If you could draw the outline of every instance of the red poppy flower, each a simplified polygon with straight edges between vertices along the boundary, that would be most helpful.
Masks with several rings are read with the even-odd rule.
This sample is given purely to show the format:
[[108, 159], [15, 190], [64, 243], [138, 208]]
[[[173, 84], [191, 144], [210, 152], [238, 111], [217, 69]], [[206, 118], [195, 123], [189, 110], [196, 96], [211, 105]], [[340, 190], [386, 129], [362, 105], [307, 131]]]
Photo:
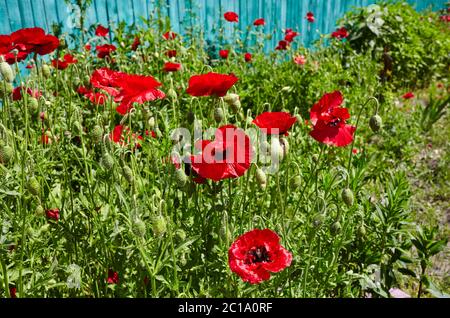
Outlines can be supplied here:
[[342, 95], [338, 90], [324, 95], [312, 108], [310, 112], [310, 120], [313, 125], [313, 129], [309, 134], [316, 140], [323, 143], [340, 147], [346, 146], [353, 141], [353, 137], [356, 127], [346, 124], [346, 120], [350, 118], [350, 115], [347, 108], [340, 107], [343, 101]]
[[280, 272], [291, 264], [292, 260], [292, 254], [280, 245], [280, 239], [278, 235], [271, 230], [267, 229], [261, 230], [257, 228], [238, 237], [232, 244], [228, 252], [229, 259], [228, 260], [231, 271], [232, 271], [241, 277], [243, 281], [253, 284], [258, 284], [269, 279], [272, 273]]
[[110, 284], [118, 284], [119, 282], [119, 277], [118, 272], [114, 271], [111, 269], [109, 269], [108, 272], [107, 283]]
[[134, 41], [131, 48], [134, 51], [136, 51], [140, 44], [141, 44], [140, 39], [139, 37], [135, 37]]
[[256, 19], [253, 23], [254, 26], [264, 26], [265, 24], [265, 20], [262, 18], [258, 18], [260, 19]]
[[300, 34], [297, 32], [291, 30], [293, 29], [287, 29], [285, 35], [285, 41], [289, 42], [289, 43], [293, 42], [293, 40]]
[[302, 55], [298, 55], [300, 56], [295, 56], [293, 60], [294, 60], [294, 64], [295, 63], [298, 65], [302, 65], [306, 64], [306, 57]]
[[8, 35], [0, 35], [0, 55], [3, 55], [9, 53], [13, 48], [12, 44], [12, 40], [10, 36]]
[[212, 96], [221, 97], [225, 96], [228, 91], [239, 79], [233, 74], [228, 75], [211, 72], [206, 74], [192, 76], [189, 81], [189, 86], [186, 91], [189, 95], [194, 96]]
[[34, 64], [32, 63], [27, 63], [26, 68], [27, 69], [33, 69], [34, 68]]
[[3, 56], [6, 62], [11, 65], [16, 63], [17, 60], [17, 64], [18, 63], [24, 60], [28, 57], [28, 53], [26, 52], [19, 52], [18, 51], [17, 56], [13, 53], [8, 53], [4, 55]]
[[238, 15], [234, 12], [227, 12], [224, 14], [224, 18], [229, 22], [236, 22], [237, 24], [238, 20]]
[[101, 93], [95, 92], [90, 92], [84, 95], [94, 104], [97, 105], [104, 105], [107, 99], [107, 96]]
[[62, 61], [57, 59], [53, 60], [51, 62], [53, 66], [54, 67], [60, 70], [63, 70], [67, 68], [70, 64], [74, 64], [78, 62], [78, 60], [74, 59], [72, 55], [70, 54], [66, 54], [63, 59]]
[[169, 31], [163, 34], [164, 39], [169, 40], [174, 40], [177, 36], [177, 34], [171, 31]]
[[32, 53], [36, 53], [40, 55], [45, 55], [50, 53], [57, 49], [60, 44], [59, 39], [52, 35], [46, 35], [44, 30], [41, 28], [26, 28], [13, 32], [11, 35], [12, 46], [21, 52]]
[[203, 178], [210, 179], [214, 181], [219, 181], [228, 178], [236, 178], [242, 176], [250, 167], [252, 156], [252, 152], [249, 138], [243, 130], [239, 129], [232, 125], [227, 125], [216, 129], [214, 141], [204, 140], [198, 141], [195, 145], [197, 149], [201, 149], [203, 153], [190, 157], [191, 163], [191, 168], [195, 173]]
[[411, 99], [415, 97], [414, 93], [412, 92], [408, 92], [406, 93], [402, 96], [404, 100], [405, 99]]
[[169, 58], [176, 57], [177, 55], [177, 51], [175, 50], [168, 50], [166, 53], [166, 54]]
[[48, 219], [52, 219], [56, 221], [58, 221], [60, 217], [60, 212], [58, 208], [54, 208], [56, 209], [50, 209], [46, 211], [46, 216]]
[[[20, 86], [21, 87], [18, 87], [14, 88], [12, 95], [13, 99], [13, 101], [21, 100], [22, 98], [22, 92], [24, 88]], [[27, 88], [26, 91], [26, 93], [30, 96], [38, 99], [39, 98], [43, 95], [42, 94], [39, 90], [35, 89]]]
[[288, 135], [288, 131], [296, 121], [296, 117], [291, 116], [288, 112], [264, 112], [256, 117], [252, 122], [261, 129], [264, 133], [269, 134], [280, 134]]
[[137, 148], [141, 147], [139, 140], [143, 140], [143, 137], [134, 133], [131, 133], [129, 128], [122, 125], [117, 125], [110, 134], [109, 136], [112, 141], [122, 146], [126, 146], [131, 144], [132, 140], [133, 142], [133, 148]]
[[308, 12], [306, 15], [306, 20], [307, 18], [308, 22], [313, 23], [315, 20], [314, 14], [312, 12]]
[[89, 44], [86, 44], [84, 47], [86, 51], [90, 51], [92, 48], [93, 47]]
[[244, 58], [246, 62], [251, 62], [252, 58], [252, 54], [250, 53], [245, 53]]
[[13, 298], [17, 298], [16, 291], [17, 293], [17, 291], [16, 287], [10, 287], [9, 292], [10, 290], [10, 297]]
[[279, 41], [278, 46], [274, 49], [279, 50], [287, 50], [289, 44], [290, 43], [284, 40], [280, 40], [282, 41]]
[[114, 97], [119, 94], [118, 83], [122, 78], [126, 76], [126, 74], [121, 72], [114, 71], [107, 68], [100, 68], [102, 69], [95, 70], [91, 77], [90, 82], [93, 87], [101, 89], [105, 91], [110, 95]]
[[108, 35], [109, 31], [109, 28], [103, 27], [102, 25], [98, 25], [95, 31], [95, 35], [100, 37], [104, 37]]
[[117, 48], [113, 45], [107, 44], [102, 45], [96, 46], [97, 54], [98, 57], [101, 58], [105, 58], [106, 56], [110, 56], [111, 52], [115, 51]]
[[178, 63], [166, 62], [164, 65], [164, 71], [169, 72], [175, 72], [180, 70], [182, 66], [180, 65], [182, 64]]
[[348, 33], [347, 29], [344, 27], [342, 27], [336, 30], [337, 31], [332, 32], [331, 36], [334, 38], [337, 38], [342, 39], [347, 38], [349, 34]]
[[227, 59], [229, 54], [229, 50], [221, 50], [220, 49], [219, 54], [222, 59]]
[[129, 110], [133, 108], [133, 103], [137, 103], [142, 104], [148, 101], [153, 101], [157, 99], [161, 99], [165, 97], [165, 94], [161, 91], [156, 88], [163, 85], [150, 76], [133, 75], [125, 74], [125, 76], [121, 78], [120, 82], [116, 82], [116, 84], [120, 85], [120, 89], [119, 94], [115, 98], [115, 102], [122, 102], [116, 109], [117, 112], [123, 115], [125, 115]]

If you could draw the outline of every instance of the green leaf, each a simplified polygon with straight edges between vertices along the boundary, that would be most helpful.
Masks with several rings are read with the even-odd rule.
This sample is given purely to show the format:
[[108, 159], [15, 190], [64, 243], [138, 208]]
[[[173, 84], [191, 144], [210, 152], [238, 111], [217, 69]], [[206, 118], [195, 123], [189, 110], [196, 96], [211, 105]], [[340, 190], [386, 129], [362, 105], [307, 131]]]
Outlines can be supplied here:
[[405, 268], [399, 268], [398, 271], [403, 274], [406, 275], [416, 278], [417, 278], [417, 275], [412, 270]]

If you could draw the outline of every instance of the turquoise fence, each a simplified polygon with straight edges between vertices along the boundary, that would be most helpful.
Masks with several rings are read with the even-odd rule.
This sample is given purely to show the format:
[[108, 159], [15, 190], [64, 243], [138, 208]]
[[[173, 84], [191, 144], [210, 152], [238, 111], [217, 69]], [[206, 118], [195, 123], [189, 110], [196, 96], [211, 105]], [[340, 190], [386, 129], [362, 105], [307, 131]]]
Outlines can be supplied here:
[[[227, 11], [234, 11], [239, 14], [239, 28], [244, 31], [257, 17], [266, 19], [265, 33], [284, 28], [293, 28], [300, 32], [302, 36], [295, 40], [307, 46], [321, 34], [327, 34], [334, 30], [337, 20], [347, 11], [354, 7], [366, 6], [377, 1], [374, 0], [211, 0], [94, 0], [87, 13], [86, 25], [97, 23], [105, 25], [117, 25], [119, 21], [124, 21], [128, 24], [141, 24], [140, 17], [149, 18], [155, 11], [156, 3], [159, 3], [162, 13], [170, 17], [173, 32], [182, 33], [185, 28], [194, 24], [203, 28], [207, 36], [213, 34], [213, 29], [223, 17], [223, 13]], [[63, 32], [70, 32], [74, 25], [73, 21], [77, 13], [63, 0], [0, 0], [0, 34], [7, 34], [20, 28], [38, 26], [50, 31], [53, 23], [60, 23], [63, 28]], [[410, 0], [409, 2], [419, 10], [428, 8], [435, 10], [443, 8], [447, 0]], [[316, 20], [312, 25], [304, 17], [308, 11], [314, 12]], [[280, 38], [275, 35], [267, 46], [274, 47]]]

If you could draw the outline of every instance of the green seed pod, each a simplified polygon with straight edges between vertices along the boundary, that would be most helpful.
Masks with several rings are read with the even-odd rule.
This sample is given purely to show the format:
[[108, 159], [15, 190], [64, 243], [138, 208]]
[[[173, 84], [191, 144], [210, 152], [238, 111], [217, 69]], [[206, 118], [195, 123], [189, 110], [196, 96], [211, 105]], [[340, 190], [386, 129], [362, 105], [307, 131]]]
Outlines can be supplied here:
[[30, 97], [28, 100], [28, 104], [32, 113], [36, 113], [38, 111], [39, 107], [39, 103], [37, 99], [33, 97]]
[[364, 224], [362, 224], [358, 229], [358, 235], [360, 238], [364, 238], [366, 235], [366, 230]]
[[135, 235], [139, 237], [144, 237], [146, 233], [146, 226], [144, 222], [140, 219], [135, 219], [133, 222], [132, 226], [132, 230]]
[[223, 97], [224, 102], [231, 106], [233, 104], [239, 101], [239, 95], [231, 93]]
[[296, 189], [300, 188], [301, 184], [301, 182], [302, 178], [298, 175], [294, 177], [291, 181], [291, 187], [295, 188]]
[[0, 74], [1, 74], [3, 79], [8, 83], [10, 83], [14, 82], [15, 76], [14, 72], [10, 65], [4, 61], [0, 62]]
[[51, 71], [50, 67], [46, 64], [42, 64], [42, 70], [41, 68], [43, 76], [47, 78], [51, 76]]
[[103, 132], [102, 128], [98, 125], [96, 125], [91, 132], [91, 137], [94, 144], [97, 144], [102, 142]]
[[347, 188], [343, 190], [341, 195], [342, 199], [347, 206], [352, 206], [354, 201], [354, 196], [352, 191], [348, 188]]
[[236, 113], [240, 111], [241, 107], [241, 103], [240, 100], [237, 100], [237, 101], [231, 104], [230, 106], [233, 111], [234, 112]]
[[152, 220], [152, 230], [155, 236], [160, 237], [164, 235], [166, 233], [167, 229], [167, 225], [166, 221], [163, 216], [159, 215], [160, 216], [155, 216]]
[[374, 132], [378, 132], [382, 127], [382, 119], [379, 115], [375, 115], [371, 117], [369, 121], [369, 125], [372, 131]]
[[288, 155], [289, 151], [289, 144], [286, 138], [282, 137], [281, 139], [280, 137], [280, 143], [283, 149], [283, 157], [286, 157]]
[[114, 165], [114, 158], [108, 153], [104, 153], [101, 160], [102, 165], [106, 170], [110, 170], [113, 169]]
[[129, 184], [133, 184], [134, 180], [134, 177], [132, 169], [126, 165], [123, 168], [123, 175], [125, 179], [126, 179]]
[[339, 221], [335, 221], [337, 222], [334, 222], [331, 226], [330, 230], [332, 234], [337, 234], [341, 231], [342, 227]]
[[312, 221], [312, 225], [316, 228], [320, 227], [322, 224], [324, 219], [323, 215], [319, 214], [315, 215]]
[[177, 184], [180, 188], [183, 188], [186, 184], [188, 180], [188, 178], [183, 169], [177, 169], [175, 172], [175, 177]]
[[150, 117], [148, 120], [148, 125], [150, 129], [153, 129], [154, 128], [156, 123], [155, 124], [155, 119], [154, 117]]
[[0, 163], [6, 165], [10, 162], [14, 155], [14, 153], [13, 148], [7, 145], [0, 147]]
[[29, 181], [28, 180], [27, 188], [31, 194], [35, 196], [39, 196], [40, 192], [40, 185], [36, 178], [35, 177], [31, 177]]
[[214, 109], [214, 118], [217, 123], [219, 123], [223, 121], [224, 119], [224, 112], [222, 108], [220, 107], [218, 107]]
[[256, 179], [258, 183], [261, 187], [263, 189], [265, 189], [267, 185], [267, 177], [263, 170], [259, 168], [258, 167], [255, 174], [256, 178]]
[[40, 205], [38, 205], [35, 210], [35, 214], [38, 216], [43, 216], [45, 215], [45, 211], [43, 207]]

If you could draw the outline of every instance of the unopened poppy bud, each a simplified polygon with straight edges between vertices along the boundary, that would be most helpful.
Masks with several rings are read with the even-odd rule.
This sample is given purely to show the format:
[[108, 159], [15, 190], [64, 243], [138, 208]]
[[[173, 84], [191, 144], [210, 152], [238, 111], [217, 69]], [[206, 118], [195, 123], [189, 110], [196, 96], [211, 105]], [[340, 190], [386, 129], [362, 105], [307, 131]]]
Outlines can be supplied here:
[[34, 177], [33, 177], [28, 181], [27, 188], [31, 194], [35, 196], [39, 196], [40, 192], [40, 185], [36, 178]]
[[123, 168], [123, 175], [125, 179], [126, 179], [129, 184], [132, 184], [134, 180], [134, 177], [132, 169], [128, 166], [126, 164]]
[[90, 83], [90, 76], [89, 75], [85, 75], [84, 78], [84, 83], [87, 83], [85, 84]]
[[72, 129], [74, 134], [78, 136], [83, 134], [83, 128], [80, 122], [78, 121], [74, 121], [72, 125], [73, 125], [73, 128]]
[[132, 230], [135, 235], [139, 237], [144, 237], [146, 233], [146, 226], [144, 222], [140, 219], [135, 219], [133, 222], [132, 226]]
[[263, 170], [259, 168], [257, 168], [256, 173], [256, 179], [258, 183], [261, 187], [263, 189], [265, 189], [267, 185], [267, 177]]
[[214, 110], [214, 118], [217, 123], [219, 123], [223, 121], [224, 117], [224, 113], [222, 108], [220, 107], [216, 107]]
[[114, 165], [114, 160], [112, 156], [108, 153], [104, 153], [101, 160], [102, 165], [105, 169], [109, 171], [109, 170], [113, 169]]
[[178, 96], [176, 92], [173, 88], [169, 88], [169, 90], [167, 92], [167, 96], [168, 96], [173, 99], [175, 100], [179, 97]]
[[39, 107], [39, 103], [37, 99], [33, 97], [30, 97], [28, 100], [28, 102], [30, 109], [32, 113], [36, 113], [38, 111]]
[[41, 70], [42, 68], [42, 72], [43, 76], [47, 78], [51, 76], [51, 72], [50, 68], [47, 64], [43, 64]]
[[360, 238], [364, 238], [366, 235], [366, 230], [364, 224], [362, 224], [358, 229], [358, 235]]
[[286, 138], [282, 137], [281, 139], [280, 137], [280, 143], [283, 149], [283, 156], [286, 157], [289, 152], [289, 144]]
[[3, 61], [1, 62], [0, 63], [0, 74], [1, 74], [3, 79], [7, 82], [10, 83], [14, 82], [15, 76], [14, 72], [10, 65], [7, 62]]
[[163, 216], [159, 215], [152, 218], [152, 230], [155, 236], [160, 237], [164, 235], [166, 233], [167, 229], [167, 225], [166, 221]]
[[94, 144], [96, 144], [101, 143], [103, 134], [103, 130], [102, 129], [99, 125], [95, 125], [92, 131], [91, 132], [91, 137]]
[[153, 129], [155, 126], [155, 119], [154, 117], [150, 117], [148, 120], [148, 125], [150, 129]]
[[298, 175], [294, 177], [291, 182], [291, 186], [294, 188], [300, 188], [301, 184], [301, 177]]
[[322, 216], [324, 215], [319, 214], [315, 216], [314, 217], [312, 223], [314, 227], [318, 228], [319, 227], [322, 225], [324, 217]]
[[13, 147], [12, 149], [9, 145], [5, 145], [0, 147], [0, 163], [6, 165], [10, 162], [14, 155]]
[[283, 158], [284, 154], [284, 150], [281, 144], [279, 139], [272, 139], [271, 148], [271, 154], [272, 158], [275, 158], [280, 160], [280, 162]]
[[369, 125], [372, 131], [374, 132], [378, 132], [382, 127], [382, 118], [378, 115], [374, 115], [370, 118], [369, 123]]
[[231, 106], [233, 104], [237, 102], [238, 100], [239, 102], [239, 95], [231, 93], [223, 97], [223, 98], [225, 102], [226, 103]]
[[177, 169], [175, 172], [175, 177], [177, 184], [180, 188], [183, 188], [186, 184], [188, 180], [188, 178], [183, 169]]
[[352, 191], [348, 188], [347, 188], [342, 191], [342, 199], [347, 206], [352, 206], [354, 201], [354, 196]]
[[239, 99], [238, 100], [230, 105], [231, 109], [235, 112], [239, 112], [241, 108], [241, 103]]
[[337, 234], [341, 231], [342, 227], [339, 221], [335, 221], [337, 222], [334, 222], [331, 226], [330, 230], [332, 234]]
[[0, 83], [0, 98], [4, 98], [6, 96], [11, 95], [12, 91], [13, 93], [13, 89], [14, 89], [12, 84], [7, 82], [3, 82], [5, 83]]
[[184, 230], [180, 229], [178, 229], [175, 234], [176, 238], [179, 242], [184, 242], [186, 239], [186, 232]]
[[35, 214], [38, 216], [43, 216], [45, 215], [45, 211], [43, 207], [41, 206], [43, 205], [38, 205], [35, 210]]

